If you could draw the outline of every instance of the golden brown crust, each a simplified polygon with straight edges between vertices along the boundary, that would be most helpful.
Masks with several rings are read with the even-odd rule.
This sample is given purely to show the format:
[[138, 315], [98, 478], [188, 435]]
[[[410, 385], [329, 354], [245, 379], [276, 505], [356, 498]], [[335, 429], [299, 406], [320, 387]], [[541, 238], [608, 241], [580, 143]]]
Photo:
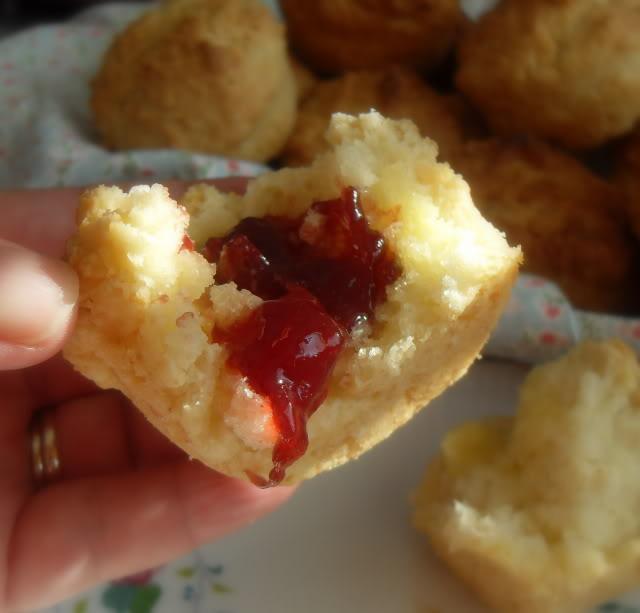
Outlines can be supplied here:
[[437, 143], [443, 159], [447, 159], [447, 153], [459, 145], [462, 139], [461, 128], [458, 124], [457, 113], [459, 107], [447, 98], [435, 92], [411, 69], [397, 66], [385, 69], [351, 72], [332, 80], [320, 81], [300, 108], [296, 123], [283, 152], [283, 160], [287, 165], [294, 166], [309, 164], [318, 154], [327, 150], [329, 146], [324, 137], [332, 114], [336, 112], [356, 114], [375, 109], [385, 116], [396, 119], [410, 119], [415, 123], [423, 136], [431, 138]]
[[469, 182], [476, 205], [490, 221], [505, 232], [511, 243], [521, 245], [524, 253], [524, 270], [544, 276], [558, 283], [576, 307], [588, 310], [625, 311], [635, 304], [635, 250], [624, 223], [622, 212], [623, 198], [619, 190], [590, 172], [575, 159], [540, 142], [510, 142], [494, 139], [467, 143], [456, 153], [453, 166]]
[[595, 0], [504, 0], [466, 33], [459, 47], [458, 87], [483, 111], [494, 128], [501, 134], [524, 134], [542, 137], [575, 149], [590, 148], [630, 130], [640, 116], [640, 8], [636, 0], [618, 0], [612, 3]]
[[212, 285], [216, 271], [198, 252], [181, 249], [185, 230], [201, 246], [210, 236], [223, 236], [244, 217], [272, 215], [303, 216], [312, 202], [337, 196], [345, 185], [361, 190], [364, 210], [370, 224], [383, 234], [404, 272], [387, 290], [386, 302], [376, 309], [376, 322], [370, 331], [354, 336], [336, 364], [326, 400], [308, 421], [309, 447], [305, 455], [288, 469], [286, 483], [295, 483], [354, 458], [389, 435], [442, 390], [463, 375], [480, 350], [506, 302], [520, 263], [520, 251], [509, 247], [501, 234], [482, 218], [470, 199], [468, 187], [447, 165], [437, 163], [434, 144], [421, 138], [410, 122], [394, 122], [372, 113], [358, 117], [334, 116], [329, 132], [333, 150], [318, 158], [311, 167], [263, 174], [250, 183], [244, 195], [223, 194], [207, 184], [191, 188], [178, 207], [162, 186], [141, 186], [124, 195], [118, 188], [99, 188], [85, 195], [79, 214], [79, 228], [69, 247], [69, 260], [80, 276], [79, 320], [64, 353], [76, 368], [102, 386], [121, 389], [157, 427], [192, 456], [229, 475], [246, 478], [245, 470], [266, 477], [271, 466], [271, 447], [255, 443], [252, 417], [259, 409], [247, 402], [244, 423], [232, 409], [239, 388], [238, 375], [226, 367], [226, 346], [210, 341], [213, 326], [234, 321], [262, 300], [232, 283]]
[[265, 162], [277, 153], [286, 139], [295, 119], [296, 87], [286, 50], [283, 27], [258, 0], [170, 0], [144, 14], [114, 40], [94, 81], [91, 102], [96, 124], [106, 145], [118, 149], [168, 147], [240, 157]]
[[[298, 483], [357, 458], [383, 440], [408, 421], [432, 400], [463, 376], [478, 357], [507, 302], [517, 275], [517, 264], [495, 278], [492, 287], [480, 292], [463, 317], [449, 328], [418, 344], [411, 363], [432, 364], [437, 359], [438, 368], [428, 369], [411, 367], [411, 374], [407, 374], [402, 382], [389, 382], [390, 393], [377, 393], [367, 398], [365, 390], [355, 395], [349, 386], [333, 386], [331, 395], [317, 412], [310, 424], [309, 433], [313, 442], [303, 457], [289, 468], [284, 483], [289, 485]], [[201, 440], [186, 428], [179, 413], [159, 409], [149, 396], [133, 390], [128, 393], [132, 401], [144, 414], [151, 423], [192, 457], [225, 474], [239, 478], [246, 478], [246, 469], [266, 477], [270, 468], [271, 458], [267, 453], [247, 453], [246, 449], [236, 450], [227, 454], [226, 458], [212, 462], [209, 450], [203, 447]], [[327, 429], [326, 423], [316, 427], [322, 414], [336, 423]], [[343, 361], [342, 368], [349, 368]]]
[[293, 47], [305, 62], [321, 73], [334, 74], [349, 70], [376, 68], [390, 64], [405, 64], [428, 69], [440, 62], [452, 47], [465, 20], [457, 0], [282, 0], [281, 5], [286, 17], [288, 35]]

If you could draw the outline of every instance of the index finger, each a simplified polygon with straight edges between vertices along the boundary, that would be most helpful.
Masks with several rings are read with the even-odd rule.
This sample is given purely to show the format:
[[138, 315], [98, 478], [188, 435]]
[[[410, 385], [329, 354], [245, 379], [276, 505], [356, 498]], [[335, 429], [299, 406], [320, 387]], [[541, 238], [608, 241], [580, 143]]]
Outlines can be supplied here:
[[[32, 250], [55, 258], [64, 256], [66, 243], [75, 230], [75, 213], [81, 194], [88, 188], [82, 187], [26, 190], [15, 190], [0, 192], [0, 238], [19, 244]], [[214, 185], [224, 191], [243, 192], [248, 180], [239, 176], [203, 181]], [[180, 198], [190, 183], [181, 181], [168, 181], [164, 183], [170, 190], [173, 198]], [[119, 185], [124, 189], [131, 187], [133, 183]]]

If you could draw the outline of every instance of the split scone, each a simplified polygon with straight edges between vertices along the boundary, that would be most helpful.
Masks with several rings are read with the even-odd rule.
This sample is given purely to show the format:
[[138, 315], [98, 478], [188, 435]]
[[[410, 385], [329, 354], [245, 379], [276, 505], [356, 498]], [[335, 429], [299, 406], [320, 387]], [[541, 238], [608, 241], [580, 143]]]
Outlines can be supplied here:
[[632, 350], [619, 340], [583, 343], [559, 360], [534, 369], [522, 387], [517, 415], [465, 424], [446, 436], [440, 453], [430, 466], [415, 500], [415, 525], [428, 536], [440, 557], [491, 606], [504, 613], [580, 613], [606, 599], [640, 584], [640, 483], [636, 477], [640, 457], [640, 366]]
[[495, 138], [466, 143], [454, 152], [451, 163], [470, 185], [473, 200], [484, 216], [497, 227], [505, 232], [509, 241], [521, 245], [524, 255], [524, 270], [548, 278], [559, 285], [576, 308], [593, 311], [630, 312], [637, 304], [637, 252], [625, 218], [623, 192], [593, 173], [571, 156], [542, 142], [529, 140], [508, 141]]
[[468, 28], [458, 48], [459, 66], [456, 80], [458, 86], [487, 117], [494, 129], [503, 134], [526, 134], [544, 138], [574, 149], [592, 148], [631, 130], [640, 117], [640, 4], [637, 0], [501, 0], [495, 9], [484, 15], [475, 26]]
[[105, 145], [114, 149], [172, 148], [230, 156], [265, 162], [275, 156], [285, 142], [294, 123], [297, 103], [296, 82], [287, 52], [284, 27], [260, 0], [163, 0], [132, 23], [114, 39], [92, 84], [91, 104], [96, 125]]
[[499, 316], [517, 272], [521, 254], [474, 208], [466, 183], [446, 165], [437, 162], [434, 143], [422, 139], [411, 122], [386, 120], [375, 112], [357, 117], [336, 114], [328, 131], [332, 149], [308, 168], [280, 170], [253, 179], [244, 196], [221, 193], [209, 185], [192, 187], [178, 207], [162, 186], [138, 187], [125, 194], [116, 187], [101, 187], [84, 195], [79, 211], [77, 232], [69, 246], [68, 259], [81, 278], [78, 325], [64, 352], [69, 362], [100, 386], [121, 389], [161, 431], [195, 458], [222, 472], [266, 484], [298, 482], [354, 458], [390, 434], [430, 400], [467, 371]]

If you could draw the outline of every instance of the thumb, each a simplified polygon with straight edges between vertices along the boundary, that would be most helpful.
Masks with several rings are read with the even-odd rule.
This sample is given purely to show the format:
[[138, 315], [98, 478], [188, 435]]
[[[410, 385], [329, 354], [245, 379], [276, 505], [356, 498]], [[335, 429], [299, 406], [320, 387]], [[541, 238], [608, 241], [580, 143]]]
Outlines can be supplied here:
[[78, 280], [73, 270], [63, 262], [43, 256], [7, 241], [0, 240], [0, 370], [24, 368], [46, 360], [60, 349], [72, 327], [78, 291]]

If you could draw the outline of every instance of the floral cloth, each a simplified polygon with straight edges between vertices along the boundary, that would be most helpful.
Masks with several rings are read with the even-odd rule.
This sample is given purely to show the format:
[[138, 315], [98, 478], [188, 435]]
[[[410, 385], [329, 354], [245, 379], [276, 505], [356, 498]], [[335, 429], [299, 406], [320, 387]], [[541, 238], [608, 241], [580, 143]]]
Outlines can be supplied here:
[[195, 179], [235, 175], [253, 175], [265, 169], [261, 165], [213, 156], [191, 154], [173, 150], [110, 152], [100, 146], [92, 122], [88, 103], [91, 81], [113, 36], [144, 10], [144, 5], [126, 3], [101, 6], [87, 11], [67, 23], [32, 28], [0, 40], [0, 136], [0, 188], [68, 186], [133, 180], [148, 182], [170, 178]]
[[107, 584], [91, 592], [49, 609], [45, 613], [228, 613], [238, 612], [235, 587], [229, 582], [228, 572], [224, 565], [219, 563], [209, 563], [201, 553], [196, 551], [190, 556], [176, 563], [160, 568], [151, 569]]
[[536, 363], [557, 357], [574, 344], [585, 339], [603, 340], [614, 337], [620, 338], [633, 347], [640, 355], [640, 318], [631, 318], [580, 311], [572, 307], [568, 300], [556, 285], [541, 278], [523, 274], [519, 278], [506, 309], [484, 352], [486, 356], [507, 358], [529, 363]]

